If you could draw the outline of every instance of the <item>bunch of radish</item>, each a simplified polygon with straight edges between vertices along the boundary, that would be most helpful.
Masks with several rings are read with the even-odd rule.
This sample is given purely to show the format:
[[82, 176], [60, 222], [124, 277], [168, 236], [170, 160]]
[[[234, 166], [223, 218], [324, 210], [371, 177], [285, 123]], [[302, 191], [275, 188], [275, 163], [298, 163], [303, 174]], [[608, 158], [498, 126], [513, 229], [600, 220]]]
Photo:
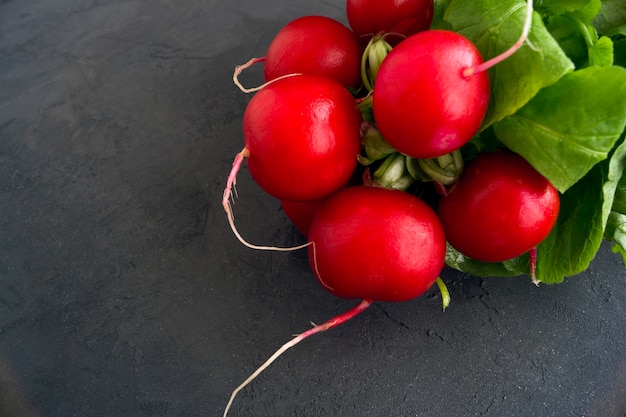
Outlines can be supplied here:
[[[528, 39], [533, 23], [533, 2], [522, 3], [524, 17], [509, 48], [485, 60], [476, 45], [459, 31], [432, 27], [436, 7], [432, 0], [346, 0], [347, 25], [323, 16], [303, 16], [288, 23], [276, 34], [265, 55], [236, 68], [233, 79], [242, 91], [253, 94], [243, 117], [244, 147], [235, 158], [222, 200], [230, 226], [240, 242], [253, 249], [287, 251], [307, 248], [312, 273], [324, 288], [338, 297], [362, 300], [355, 308], [290, 340], [234, 391], [224, 413], [225, 417], [236, 394], [285, 351], [311, 335], [344, 323], [376, 301], [406, 301], [421, 296], [437, 282], [447, 307], [447, 291], [439, 276], [445, 265], [456, 266], [454, 256], [481, 263], [519, 262], [536, 284], [537, 248], [550, 234], [559, 220], [561, 192], [513, 146], [500, 143], [487, 150], [472, 141], [484, 127], [495, 88], [488, 71], [505, 62], [521, 48], [533, 48]], [[276, 198], [307, 242], [297, 247], [283, 248], [250, 244], [237, 230], [231, 204], [236, 178], [245, 160], [251, 176], [263, 191]], [[264, 65], [264, 81], [259, 87], [246, 88], [238, 81], [241, 73], [256, 64]]]

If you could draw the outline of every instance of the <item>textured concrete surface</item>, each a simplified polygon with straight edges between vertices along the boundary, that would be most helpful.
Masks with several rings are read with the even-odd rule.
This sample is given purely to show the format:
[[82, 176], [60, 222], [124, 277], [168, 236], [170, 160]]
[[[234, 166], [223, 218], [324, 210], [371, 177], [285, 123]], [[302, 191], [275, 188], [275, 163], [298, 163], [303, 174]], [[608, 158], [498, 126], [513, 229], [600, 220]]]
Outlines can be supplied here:
[[[244, 248], [232, 237], [219, 202], [233, 156], [242, 147], [241, 118], [248, 98], [231, 84], [233, 66], [263, 54], [273, 35], [289, 20], [307, 14], [322, 14], [344, 20], [343, 1], [135, 0], [0, 0], [0, 416], [25, 417], [112, 416], [220, 416], [231, 391], [286, 339], [353, 306], [354, 302], [335, 298], [322, 290], [310, 274], [305, 253], [260, 253]], [[379, 303], [348, 324], [308, 340], [286, 354], [235, 400], [232, 416], [556, 416], [623, 417], [626, 413], [626, 273], [620, 259], [605, 246], [587, 273], [555, 286], [534, 287], [527, 279], [477, 279], [446, 270], [442, 276], [451, 290], [452, 306], [443, 314], [436, 291], [408, 303]], [[274, 200], [263, 195], [244, 171], [240, 177], [236, 216], [241, 231], [253, 242], [287, 245], [303, 242]], [[243, 79], [250, 84], [259, 83], [261, 70], [250, 70]]]

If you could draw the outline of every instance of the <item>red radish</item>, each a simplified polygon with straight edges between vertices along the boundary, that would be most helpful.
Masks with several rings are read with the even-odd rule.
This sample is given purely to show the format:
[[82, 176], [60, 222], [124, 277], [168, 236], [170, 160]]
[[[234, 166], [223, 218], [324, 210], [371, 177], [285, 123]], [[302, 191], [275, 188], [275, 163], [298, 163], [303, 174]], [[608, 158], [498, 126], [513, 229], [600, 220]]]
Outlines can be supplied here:
[[243, 131], [245, 147], [236, 157], [226, 185], [222, 202], [232, 228], [238, 238], [245, 244], [235, 229], [230, 204], [232, 189], [243, 160], [247, 157], [250, 174], [263, 190], [277, 199], [295, 201], [320, 199], [331, 194], [343, 186], [355, 170], [360, 149], [360, 136], [361, 115], [351, 94], [340, 84], [328, 78], [314, 75], [299, 75], [274, 81], [255, 94], [248, 104], [243, 117]]
[[340, 297], [371, 299], [382, 301], [403, 301], [412, 299], [422, 294], [433, 285], [442, 269], [446, 250], [444, 232], [437, 215], [426, 203], [409, 193], [383, 188], [359, 186], [342, 190], [331, 196], [317, 213], [309, 230], [309, 257], [312, 269], [320, 283], [330, 292]]
[[[319, 199], [298, 201], [281, 200], [281, 205], [286, 215], [296, 228], [307, 238], [309, 229], [314, 217], [325, 202], [330, 196], [327, 196]], [[340, 188], [344, 188], [356, 185], [363, 185], [364, 180], [361, 171], [357, 169], [354, 171], [353, 176]]]
[[[315, 216], [309, 232], [309, 259], [315, 275], [325, 288], [335, 295], [348, 298], [362, 298], [361, 302], [354, 308], [297, 336], [282, 346], [249, 377], [233, 391], [223, 415], [226, 417], [236, 395], [287, 350], [309, 337], [342, 324], [366, 310], [375, 300], [386, 301], [405, 301], [422, 295], [436, 282], [444, 264], [446, 245], [443, 229], [435, 212], [425, 203], [416, 197], [403, 191], [372, 187], [356, 186], [343, 189], [329, 197]], [[447, 296], [447, 290], [442, 289], [442, 294]]]
[[462, 74], [463, 70], [481, 64], [483, 60], [475, 46], [466, 38], [455, 32], [440, 30], [429, 30], [411, 36], [396, 46], [383, 61], [377, 75], [373, 96], [374, 117], [381, 133], [388, 143], [399, 151], [414, 158], [435, 158], [451, 152], [466, 144], [478, 130], [486, 113], [489, 101], [490, 87], [487, 72], [480, 72], [467, 77]]
[[390, 33], [399, 34], [407, 37], [429, 28], [433, 17], [433, 0], [347, 0], [346, 5], [347, 18], [350, 26], [356, 35], [362, 36], [383, 33]]
[[418, 33], [404, 40], [386, 56], [377, 72], [376, 83], [373, 93], [373, 113], [379, 129], [385, 139], [397, 150], [409, 156], [422, 159], [435, 158], [457, 150], [469, 141], [480, 128], [489, 104], [490, 86], [486, 70], [506, 59], [522, 47], [528, 36], [532, 22], [533, 2], [528, 0], [524, 25], [519, 39], [509, 49], [485, 62], [476, 48], [467, 38], [455, 32], [444, 30], [429, 30]]
[[289, 23], [280, 30], [272, 41], [266, 53], [264, 72], [266, 82], [281, 76], [297, 73], [322, 75], [333, 79], [346, 87], [358, 87], [360, 83], [360, 70], [361, 48], [357, 39], [353, 32], [341, 23], [333, 19], [322, 16], [304, 16]]
[[265, 192], [279, 199], [296, 201], [322, 198], [339, 189], [351, 176], [357, 164], [357, 155], [360, 150], [360, 114], [350, 93], [338, 83], [327, 78], [313, 75], [300, 75], [279, 80], [266, 86], [250, 100], [243, 116], [243, 131], [248, 167], [253, 178]]
[[487, 262], [498, 262], [512, 259], [533, 249], [547, 237], [556, 222], [560, 206], [559, 195], [556, 189], [522, 157], [509, 151], [500, 151], [480, 154], [467, 165], [466, 169], [448, 195], [442, 198], [439, 204], [438, 213], [450, 244], [461, 253], [475, 260]]
[[[309, 229], [308, 243], [310, 263], [316, 277], [325, 288], [339, 297], [363, 298], [356, 307], [297, 336], [282, 346], [233, 392], [224, 412], [226, 417], [236, 395], [284, 352], [314, 334], [325, 331], [348, 321], [368, 308], [374, 300], [397, 301], [409, 300], [422, 294], [436, 282], [441, 285], [445, 308], [447, 291], [441, 280], [437, 278], [444, 264], [446, 244], [442, 225], [432, 209], [416, 197], [402, 191], [371, 187], [358, 186], [343, 189], [330, 196], [315, 215]], [[438, 152], [454, 143], [460, 147], [464, 138], [454, 137], [455, 129], [466, 135], [471, 129], [472, 120], [481, 119], [474, 113], [483, 111], [484, 90], [488, 83], [484, 71], [511, 54], [523, 43], [525, 35], [508, 51], [485, 63], [465, 42], [445, 31], [432, 31], [427, 35], [433, 44], [412, 46], [396, 55], [410, 64], [418, 64], [411, 54], [422, 49], [420, 57], [427, 63], [420, 69], [402, 67], [399, 62], [390, 65], [387, 74], [388, 91], [379, 94], [379, 103], [388, 103], [401, 117], [409, 116], [409, 125], [433, 115], [436, 129], [420, 126], [418, 130], [407, 129], [407, 121], [395, 119], [406, 133], [432, 133], [425, 140], [428, 148], [436, 148]], [[224, 194], [223, 203], [232, 228], [235, 232], [229, 200], [236, 175], [244, 157], [249, 157], [250, 171], [257, 181], [275, 192], [297, 193], [282, 174], [275, 177], [271, 166], [284, 173], [282, 164], [293, 165], [292, 161], [304, 148], [305, 175], [317, 165], [312, 163], [318, 153], [326, 155], [329, 143], [325, 146], [300, 140], [310, 132], [313, 139], [324, 136], [318, 125], [323, 121], [333, 126], [343, 126], [333, 118], [336, 106], [326, 103], [324, 94], [312, 100], [308, 94], [305, 107], [298, 107], [299, 101], [281, 97], [286, 91], [276, 94], [272, 88], [290, 82], [300, 83], [307, 76], [287, 74], [262, 89], [252, 100], [269, 91], [262, 100], [264, 107], [259, 104], [249, 118], [244, 117], [244, 127], [262, 125], [246, 135], [246, 148], [236, 157]], [[307, 174], [303, 185], [295, 167], [288, 179], [303, 189], [296, 199], [308, 200], [323, 197], [315, 181], [310, 181]], [[413, 113], [404, 106], [415, 107], [419, 94], [402, 92], [402, 85], [392, 81], [396, 74], [411, 87], [426, 86], [428, 101], [422, 102], [421, 112]], [[452, 93], [457, 83], [467, 81], [471, 86], [459, 87], [466, 94], [480, 93], [475, 110], [470, 107], [473, 98], [461, 95], [456, 107], [452, 101], [436, 97], [434, 93]], [[328, 173], [335, 173], [325, 157], [317, 172], [325, 184]], [[295, 147], [285, 139], [285, 130], [295, 129]], [[524, 33], [528, 33], [533, 1], [529, 1]], [[432, 135], [444, 141], [444, 146], [434, 145]], [[254, 164], [265, 169], [253, 169], [253, 159], [258, 154], [260, 160]], [[391, 117], [385, 123], [389, 132], [393, 132]], [[448, 121], [455, 126], [448, 133], [445, 126]], [[411, 71], [422, 74], [415, 79], [410, 78]], [[374, 94], [374, 114], [376, 118], [376, 96], [377, 84]], [[312, 117], [307, 111], [307, 104], [317, 116]], [[346, 125], [353, 125], [352, 116], [348, 115]], [[397, 98], [401, 98], [399, 106], [391, 106]], [[333, 127], [329, 135], [334, 137], [337, 133]], [[437, 59], [428, 59], [431, 52]], [[275, 133], [282, 139], [275, 142]], [[431, 156], [440, 156], [455, 149]], [[305, 133], [299, 129], [303, 122]], [[282, 147], [290, 148], [285, 154]], [[290, 200], [291, 196], [278, 198]], [[292, 123], [290, 117], [298, 120]]]
[[282, 200], [281, 205], [285, 213], [294, 225], [305, 237], [308, 236], [309, 229], [314, 217], [322, 206], [326, 199], [321, 199], [304, 201], [292, 201]]

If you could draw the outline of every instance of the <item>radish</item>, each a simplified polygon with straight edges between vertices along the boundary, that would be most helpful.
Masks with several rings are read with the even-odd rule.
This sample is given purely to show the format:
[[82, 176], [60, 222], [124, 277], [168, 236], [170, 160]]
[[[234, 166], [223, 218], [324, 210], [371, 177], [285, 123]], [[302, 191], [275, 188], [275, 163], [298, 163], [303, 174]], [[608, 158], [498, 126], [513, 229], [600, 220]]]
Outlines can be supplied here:
[[478, 130], [486, 113], [489, 101], [490, 87], [487, 72], [481, 72], [468, 77], [462, 75], [463, 69], [475, 67], [483, 62], [479, 52], [467, 38], [455, 32], [440, 30], [429, 30], [414, 35], [401, 42], [384, 59], [377, 74], [373, 97], [374, 118], [383, 137], [398, 151], [415, 158], [434, 158], [451, 152], [466, 144]]
[[[522, 157], [506, 149], [494, 152], [480, 154], [468, 164], [459, 180], [439, 202], [438, 213], [444, 228], [449, 243], [462, 254], [478, 261], [491, 262], [500, 262], [514, 258], [532, 250], [548, 236], [555, 224], [559, 213], [560, 203], [558, 191]], [[530, 267], [534, 268], [532, 259]]]
[[323, 16], [305, 16], [296, 19], [284, 26], [276, 35], [269, 46], [265, 57], [251, 59], [247, 63], [236, 68], [234, 79], [235, 83], [245, 92], [257, 91], [259, 88], [245, 89], [238, 81], [237, 77], [244, 70], [257, 63], [264, 62], [264, 78], [266, 83], [280, 77], [286, 77], [296, 74], [308, 74], [319, 75], [331, 78], [346, 87], [358, 88], [360, 84], [360, 70], [361, 48], [356, 36], [350, 29], [334, 19]]
[[302, 235], [307, 236], [314, 217], [322, 206], [326, 199], [321, 199], [304, 201], [294, 201], [282, 200], [281, 205], [286, 215]]
[[347, 16], [350, 25], [356, 34], [360, 35], [361, 42], [366, 44], [361, 61], [361, 78], [366, 91], [371, 91], [379, 68], [382, 62], [393, 47], [407, 37], [424, 30], [428, 29], [432, 21], [434, 9], [433, 0], [347, 0], [346, 5]]
[[319, 282], [330, 292], [340, 297], [362, 299], [356, 307], [297, 336], [282, 346], [248, 378], [234, 390], [224, 412], [226, 417], [236, 395], [287, 350], [309, 337], [344, 323], [364, 311], [375, 301], [406, 301], [422, 295], [436, 282], [441, 286], [445, 309], [448, 293], [438, 276], [444, 265], [446, 244], [442, 226], [436, 214], [426, 203], [414, 196], [403, 191], [363, 186], [356, 186], [343, 189], [330, 196], [317, 212], [309, 229], [308, 245], [310, 264]]
[[[224, 412], [226, 417], [236, 395], [287, 350], [309, 337], [344, 323], [364, 311], [375, 301], [406, 301], [422, 295], [437, 281], [441, 289], [445, 307], [448, 294], [439, 276], [444, 265], [446, 246], [444, 229], [436, 213], [423, 201], [406, 192], [376, 187], [357, 186], [340, 189], [353, 173], [360, 148], [359, 135], [361, 116], [352, 97], [338, 82], [316, 75], [293, 75], [300, 70], [291, 69], [266, 85], [252, 99], [244, 115], [244, 148], [236, 157], [224, 191], [223, 202], [232, 230], [243, 241], [234, 227], [230, 198], [238, 170], [246, 156], [251, 175], [266, 192], [282, 200], [295, 201], [325, 200], [313, 216], [308, 232], [308, 243], [295, 248], [273, 248], [247, 245], [259, 249], [292, 250], [306, 246], [314, 275], [324, 288], [338, 297], [362, 299], [357, 306], [321, 325], [317, 325], [284, 344], [249, 377], [233, 391]], [[416, 158], [435, 158], [458, 149], [478, 130], [488, 104], [489, 82], [485, 70], [521, 46], [522, 38], [507, 52], [485, 63], [471, 42], [460, 35], [447, 31], [425, 31], [412, 36], [398, 45], [381, 63], [372, 97], [374, 116], [382, 134], [400, 152], [418, 150], [417, 154], [405, 153]], [[425, 88], [416, 94], [413, 88]], [[525, 29], [531, 24], [527, 16]], [[415, 148], [410, 142], [421, 143]], [[339, 93], [337, 86], [346, 94]]]
[[276, 198], [296, 201], [322, 198], [339, 189], [351, 176], [357, 164], [357, 156], [360, 150], [360, 114], [350, 93], [338, 83], [327, 78], [313, 75], [300, 75], [279, 80], [266, 86], [253, 97], [248, 104], [243, 117], [243, 131], [245, 146], [237, 159], [248, 157], [247, 162], [251, 175], [263, 190]]
[[486, 70], [510, 56], [521, 47], [527, 38], [532, 18], [532, 1], [528, 0], [524, 26], [520, 39], [508, 50], [485, 63], [474, 44], [461, 34], [445, 30], [428, 30], [415, 34], [398, 44], [383, 60], [377, 72], [372, 104], [374, 117], [382, 135], [398, 151], [415, 158], [435, 158], [457, 150], [465, 144], [478, 132], [488, 108], [490, 93], [490, 83]]
[[323, 205], [314, 218], [309, 231], [309, 259], [316, 278], [330, 292], [338, 297], [372, 299], [380, 301], [406, 301], [421, 295], [434, 284], [442, 268], [445, 255], [445, 239], [442, 226], [435, 212], [423, 201], [406, 192], [382, 188], [361, 186], [348, 188], [335, 194]]
[[235, 230], [230, 201], [237, 174], [245, 157], [251, 175], [258, 185], [267, 193], [281, 200], [299, 201], [320, 199], [331, 194], [342, 187], [352, 175], [357, 165], [357, 156], [360, 151], [360, 137], [361, 115], [351, 94], [340, 84], [328, 78], [315, 75], [299, 75], [273, 81], [253, 96], [246, 108], [243, 119], [243, 131], [245, 147], [237, 154], [227, 181], [222, 202], [232, 228], [238, 238], [246, 244]]
[[346, 8], [348, 23], [357, 36], [375, 35], [381, 33], [389, 33], [398, 34], [407, 37], [429, 28], [433, 17], [433, 0], [346, 0]]

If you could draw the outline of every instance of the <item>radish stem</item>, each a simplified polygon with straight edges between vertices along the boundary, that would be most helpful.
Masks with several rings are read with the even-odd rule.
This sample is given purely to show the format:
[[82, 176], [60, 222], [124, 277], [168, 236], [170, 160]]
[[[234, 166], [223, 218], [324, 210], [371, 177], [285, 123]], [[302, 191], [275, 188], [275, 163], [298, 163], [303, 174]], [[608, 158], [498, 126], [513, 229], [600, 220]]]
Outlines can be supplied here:
[[375, 35], [369, 42], [365, 49], [361, 59], [361, 78], [365, 87], [368, 91], [372, 91], [374, 87], [373, 87], [378, 71], [382, 62], [388, 53], [392, 50], [392, 46], [384, 40], [384, 35]]
[[446, 310], [450, 303], [451, 298], [448, 290], [447, 287], [443, 281], [439, 276], [436, 281], [436, 282], [441, 293], [443, 310], [444, 311]]
[[474, 74], [485, 71], [505, 60], [511, 56], [521, 48], [528, 37], [532, 23], [533, 9], [533, 0], [527, 0], [526, 12], [524, 24], [521, 36], [509, 49], [502, 53], [481, 64], [474, 67], [466, 68], [463, 72], [463, 77], [469, 77]]
[[271, 356], [252, 374], [240, 385], [233, 391], [222, 416], [226, 417], [237, 394], [248, 385], [261, 373], [267, 368], [279, 357], [285, 352], [305, 339], [317, 333], [325, 331], [342, 324], [353, 318], [368, 308], [373, 302], [373, 300], [363, 299], [356, 307], [331, 319], [325, 323], [318, 325], [295, 337], [283, 345]]

